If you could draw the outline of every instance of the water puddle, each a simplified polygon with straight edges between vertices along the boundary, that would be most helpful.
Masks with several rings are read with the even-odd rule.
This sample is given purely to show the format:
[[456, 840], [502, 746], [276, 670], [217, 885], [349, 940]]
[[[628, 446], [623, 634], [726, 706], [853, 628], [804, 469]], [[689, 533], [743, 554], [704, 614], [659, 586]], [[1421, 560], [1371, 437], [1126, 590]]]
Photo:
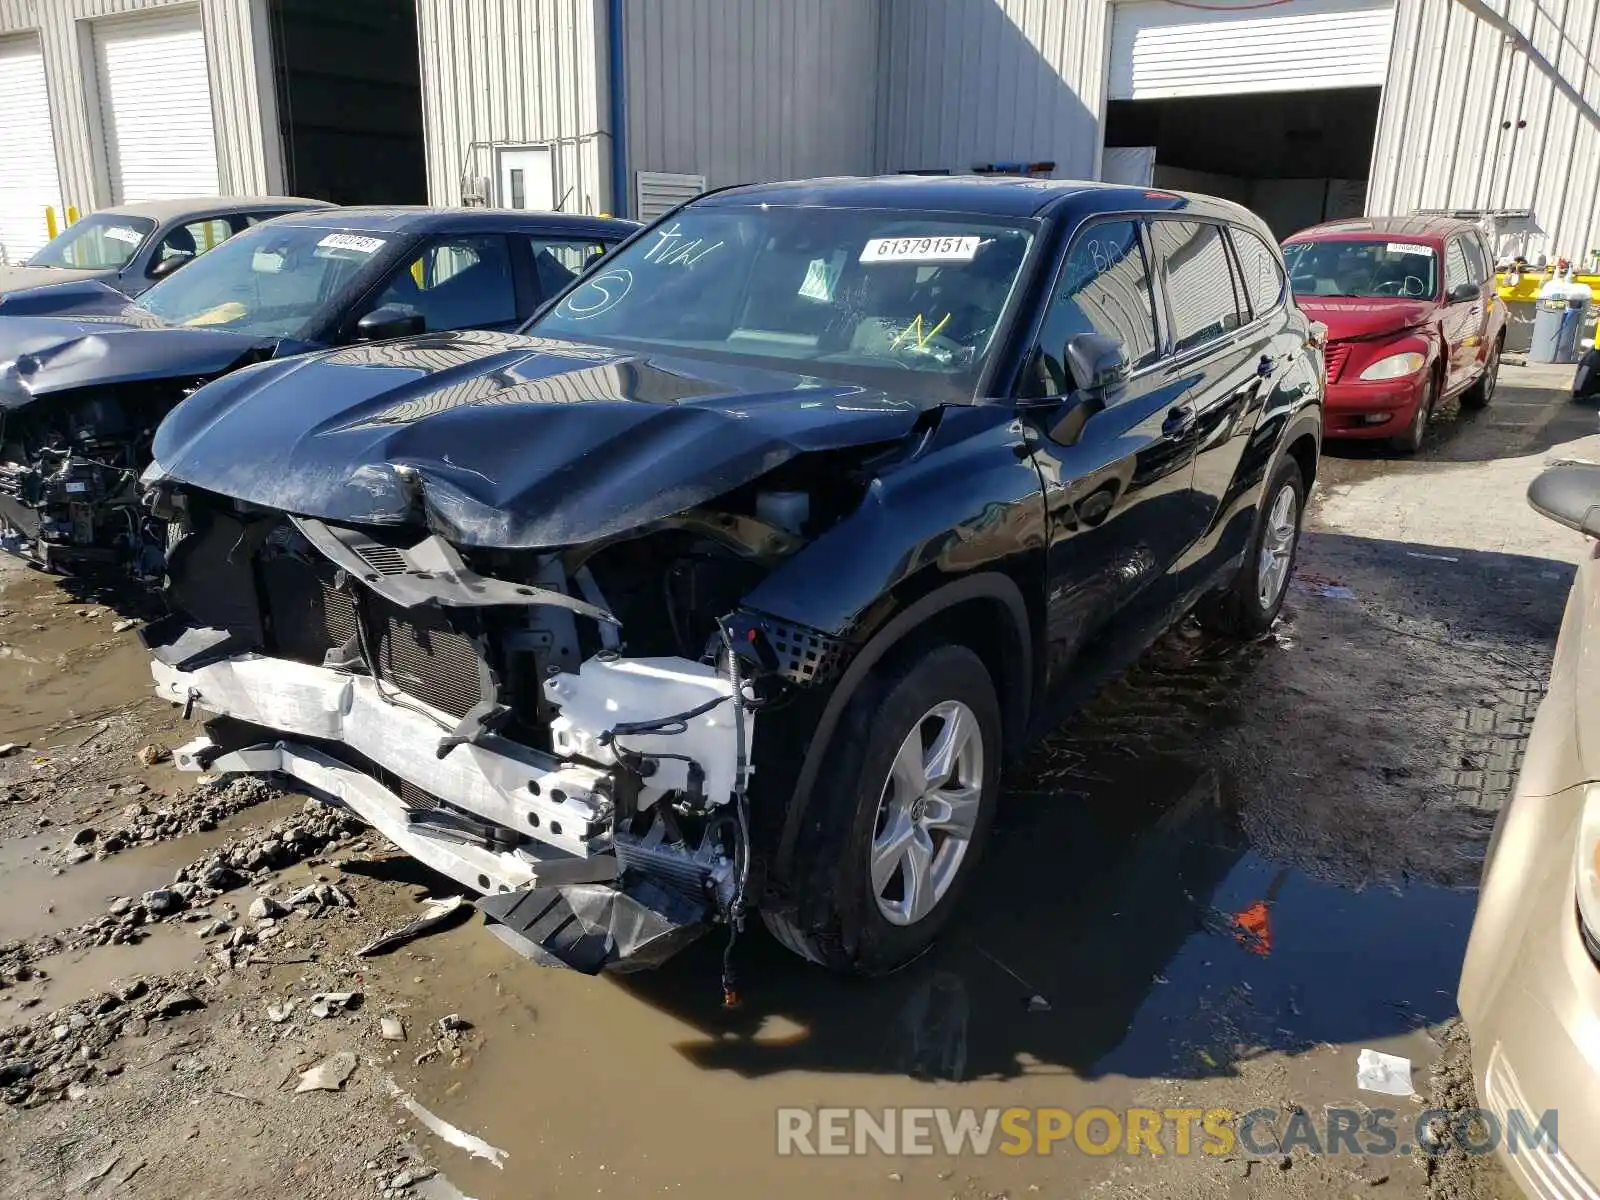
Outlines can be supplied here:
[[93, 860], [53, 873], [60, 864], [59, 848], [70, 838], [71, 829], [0, 842], [0, 941], [24, 939], [79, 925], [103, 914], [109, 901], [119, 896], [136, 896], [171, 882], [175, 870], [235, 836], [239, 828], [266, 823], [295, 813], [304, 801], [286, 795], [229, 816], [213, 830], [127, 850], [103, 860]]
[[37, 964], [44, 977], [17, 984], [0, 993], [0, 1027], [24, 1020], [36, 1013], [52, 1011], [107, 989], [114, 982], [134, 977], [167, 974], [191, 967], [206, 949], [194, 936], [195, 925], [181, 923], [151, 927], [146, 938], [136, 945], [114, 944], [50, 956]]

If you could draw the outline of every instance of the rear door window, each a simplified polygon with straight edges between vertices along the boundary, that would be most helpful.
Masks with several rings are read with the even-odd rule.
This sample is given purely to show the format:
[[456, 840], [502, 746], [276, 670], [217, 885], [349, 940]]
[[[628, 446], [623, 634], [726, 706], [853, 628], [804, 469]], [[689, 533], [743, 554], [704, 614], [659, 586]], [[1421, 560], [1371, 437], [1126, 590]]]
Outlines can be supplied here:
[[1447, 298], [1452, 297], [1458, 287], [1473, 282], [1467, 258], [1460, 238], [1451, 238], [1447, 245], [1445, 265], [1445, 285]]
[[1258, 318], [1275, 309], [1282, 299], [1285, 283], [1278, 257], [1262, 239], [1250, 231], [1234, 226], [1231, 231], [1244, 287], [1253, 315]]
[[517, 309], [509, 248], [503, 235], [481, 235], [450, 236], [433, 241], [407, 265], [397, 270], [366, 311], [391, 305], [423, 316], [427, 331], [491, 327], [516, 321]]
[[1025, 399], [1065, 395], [1072, 387], [1064, 359], [1064, 346], [1073, 335], [1095, 332], [1120, 339], [1131, 367], [1136, 370], [1154, 363], [1159, 355], [1149, 271], [1137, 223], [1126, 220], [1100, 222], [1079, 234], [1065, 260], [1045, 314], [1037, 344], [1029, 359], [1019, 391]]
[[595, 260], [605, 252], [606, 244], [593, 239], [559, 238], [533, 234], [516, 236], [525, 237], [538, 287], [537, 303], [557, 294], [567, 286]]
[[1151, 237], [1171, 313], [1174, 352], [1180, 353], [1206, 344], [1240, 327], [1243, 318], [1221, 226], [1204, 222], [1160, 219], [1150, 222]]
[[1464, 237], [1459, 239], [1464, 253], [1471, 282], [1481, 285], [1487, 277], [1487, 267], [1480, 244], [1475, 237]]

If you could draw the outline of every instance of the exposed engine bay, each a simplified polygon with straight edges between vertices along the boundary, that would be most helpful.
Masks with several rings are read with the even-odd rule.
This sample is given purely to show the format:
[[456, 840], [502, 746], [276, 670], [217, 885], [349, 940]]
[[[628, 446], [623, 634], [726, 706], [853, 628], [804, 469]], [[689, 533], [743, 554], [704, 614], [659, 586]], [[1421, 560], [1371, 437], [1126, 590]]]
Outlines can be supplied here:
[[196, 387], [160, 380], [63, 392], [23, 408], [0, 409], [0, 534], [15, 540], [17, 550], [47, 569], [68, 570], [99, 566], [128, 570], [141, 580], [160, 576], [165, 527], [142, 509], [138, 475], [149, 460], [152, 436], [164, 415]]
[[465, 550], [414, 527], [355, 526], [295, 516], [202, 492], [156, 485], [150, 511], [171, 529], [166, 592], [174, 614], [144, 630], [159, 694], [217, 715], [203, 736], [174, 754], [179, 766], [196, 771], [277, 771], [354, 810], [411, 855], [477, 891], [498, 935], [532, 958], [591, 971], [654, 966], [713, 923], [738, 928], [751, 879], [751, 836], [747, 799], [758, 714], [792, 688], [773, 653], [771, 626], [739, 613], [740, 599], [850, 495], [753, 488], [718, 509], [693, 509], [631, 534], [555, 551]]

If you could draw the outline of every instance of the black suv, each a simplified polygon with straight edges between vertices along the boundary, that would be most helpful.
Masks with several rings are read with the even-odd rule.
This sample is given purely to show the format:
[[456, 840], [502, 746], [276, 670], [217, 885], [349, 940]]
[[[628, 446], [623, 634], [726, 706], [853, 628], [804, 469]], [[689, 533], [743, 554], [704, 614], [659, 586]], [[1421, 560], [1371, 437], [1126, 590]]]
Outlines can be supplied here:
[[630, 238], [518, 333], [447, 332], [246, 367], [200, 389], [173, 412], [156, 435], [148, 501], [180, 534], [167, 560], [172, 617], [146, 631], [159, 693], [219, 715], [177, 758], [191, 769], [282, 772], [354, 809], [410, 854], [474, 888], [496, 932], [533, 958], [593, 970], [654, 965], [709, 924], [735, 930], [752, 907], [788, 947], [827, 966], [879, 973], [908, 961], [946, 925], [982, 853], [1006, 761], [1185, 613], [1242, 637], [1266, 631], [1283, 600], [1319, 450], [1324, 368], [1311, 323], [1292, 305], [1271, 233], [1241, 207], [1167, 192], [1051, 181], [898, 177], [746, 186], [703, 196]]

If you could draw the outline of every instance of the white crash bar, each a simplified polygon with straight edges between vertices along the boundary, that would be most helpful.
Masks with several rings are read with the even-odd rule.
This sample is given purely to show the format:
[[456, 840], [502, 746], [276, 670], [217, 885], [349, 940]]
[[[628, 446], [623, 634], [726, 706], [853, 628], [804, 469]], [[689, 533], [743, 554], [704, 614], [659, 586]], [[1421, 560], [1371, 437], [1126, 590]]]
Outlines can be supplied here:
[[[223, 772], [280, 772], [350, 809], [408, 855], [464, 885], [483, 893], [515, 890], [536, 883], [539, 865], [518, 855], [444, 841], [413, 832], [406, 819], [407, 808], [401, 799], [370, 777], [308, 745], [285, 741], [224, 754], [212, 761], [209, 769]], [[174, 753], [180, 766], [208, 741], [202, 739]]]
[[151, 667], [158, 694], [178, 704], [192, 702], [207, 711], [260, 725], [290, 737], [342, 742], [401, 779], [464, 810], [580, 857], [608, 846], [590, 846], [602, 803], [593, 795], [603, 775], [491, 734], [478, 744], [457, 745], [441, 759], [436, 750], [453, 719], [441, 712], [437, 721], [409, 706], [423, 707], [409, 696], [401, 705], [380, 696], [375, 681], [325, 668], [257, 655], [245, 655], [184, 672], [154, 660]]

